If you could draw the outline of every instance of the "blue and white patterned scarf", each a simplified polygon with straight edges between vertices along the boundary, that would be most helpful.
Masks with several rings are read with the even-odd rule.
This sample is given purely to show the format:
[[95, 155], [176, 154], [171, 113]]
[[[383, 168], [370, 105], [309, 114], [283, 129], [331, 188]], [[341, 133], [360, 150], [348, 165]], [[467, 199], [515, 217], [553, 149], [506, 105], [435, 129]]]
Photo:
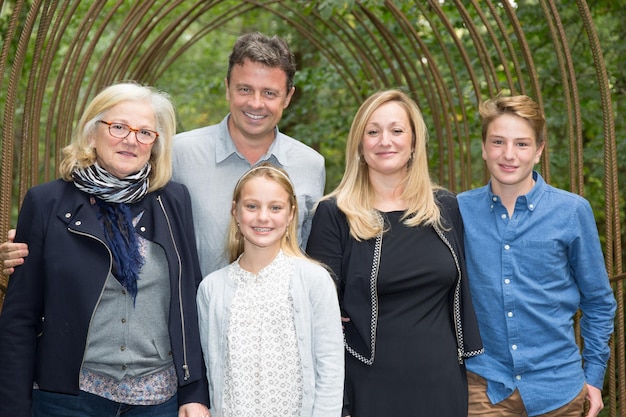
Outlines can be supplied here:
[[80, 169], [75, 169], [72, 174], [76, 187], [88, 194], [99, 198], [108, 203], [120, 203], [131, 204], [141, 200], [147, 194], [149, 186], [149, 181], [148, 177], [151, 170], [151, 166], [149, 162], [138, 172], [121, 179], [111, 174], [96, 163], [86, 168]]
[[90, 195], [94, 196], [99, 208], [98, 213], [98, 218], [103, 228], [106, 240], [113, 256], [113, 266], [112, 273], [133, 298], [133, 303], [136, 299], [139, 272], [145, 261], [140, 253], [138, 239], [132, 221], [132, 215], [129, 205], [139, 201], [148, 193], [149, 181], [148, 177], [152, 167], [148, 162], [139, 172], [121, 179], [116, 177], [95, 163], [89, 167], [81, 169], [75, 169], [72, 173], [74, 183], [78, 189]]

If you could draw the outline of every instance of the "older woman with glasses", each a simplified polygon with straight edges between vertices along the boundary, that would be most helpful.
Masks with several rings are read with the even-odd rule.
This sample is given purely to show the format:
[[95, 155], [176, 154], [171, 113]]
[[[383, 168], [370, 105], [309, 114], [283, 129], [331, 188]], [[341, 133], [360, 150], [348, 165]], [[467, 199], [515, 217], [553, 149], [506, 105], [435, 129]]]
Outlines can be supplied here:
[[28, 243], [29, 255], [11, 277], [0, 320], [0, 415], [5, 416], [171, 416], [208, 417], [208, 390], [201, 351], [197, 321], [196, 290], [201, 278], [195, 243], [190, 201], [186, 188], [171, 181], [171, 143], [175, 128], [175, 115], [172, 103], [165, 94], [135, 83], [123, 83], [104, 88], [87, 107], [79, 122], [73, 142], [64, 149], [59, 169], [62, 178], [31, 188], [26, 195], [19, 215], [16, 241]]

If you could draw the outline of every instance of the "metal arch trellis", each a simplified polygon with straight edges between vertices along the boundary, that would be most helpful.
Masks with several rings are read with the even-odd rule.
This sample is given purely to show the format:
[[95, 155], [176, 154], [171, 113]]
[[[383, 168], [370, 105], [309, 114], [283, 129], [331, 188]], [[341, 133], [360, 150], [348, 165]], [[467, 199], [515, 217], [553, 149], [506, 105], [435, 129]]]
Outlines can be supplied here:
[[[0, 52], [1, 130], [0, 179], [0, 238], [10, 227], [13, 214], [30, 186], [56, 177], [60, 148], [67, 144], [77, 115], [99, 88], [116, 80], [133, 79], [154, 85], [194, 44], [246, 13], [260, 10], [274, 17], [286, 32], [297, 32], [339, 74], [356, 103], [375, 89], [401, 86], [411, 93], [425, 111], [433, 138], [430, 145], [437, 158], [436, 178], [451, 189], [465, 189], [484, 181], [485, 172], [479, 168], [471, 154], [472, 138], [476, 136], [476, 121], [471, 119], [472, 109], [480, 100], [504, 90], [531, 95], [543, 105], [554, 105], [555, 98], [545, 96], [534, 55], [537, 46], [524, 30], [529, 25], [519, 7], [508, 1], [479, 0], [379, 1], [337, 2], [331, 14], [325, 9], [331, 1], [319, 2], [288, 0], [255, 1], [213, 0], [148, 0], [140, 2], [109, 0], [103, 2], [43, 0], [0, 0], [0, 34], [4, 42]], [[604, 203], [604, 247], [607, 267], [619, 306], [607, 380], [610, 416], [626, 411], [626, 354], [624, 344], [624, 273], [615, 127], [610, 89], [602, 49], [586, 0], [576, 0], [578, 18], [592, 56], [603, 123], [602, 128]], [[538, 0], [556, 59], [563, 113], [567, 115], [567, 157], [570, 191], [585, 193], [584, 123], [580, 103], [580, 85], [569, 38], [563, 23], [563, 8], [554, 0]], [[554, 148], [544, 154], [540, 169], [549, 182]], [[6, 286], [7, 278], [0, 278], [0, 307]], [[126, 13], [120, 21], [119, 10]]]

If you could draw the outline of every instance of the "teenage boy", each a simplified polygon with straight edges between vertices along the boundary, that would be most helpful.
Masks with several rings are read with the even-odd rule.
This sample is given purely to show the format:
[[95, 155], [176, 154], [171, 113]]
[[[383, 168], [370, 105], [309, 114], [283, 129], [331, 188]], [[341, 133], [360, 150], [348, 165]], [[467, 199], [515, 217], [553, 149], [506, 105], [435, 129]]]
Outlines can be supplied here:
[[[481, 103], [482, 133], [482, 156], [492, 177], [486, 186], [459, 194], [458, 200], [465, 226], [465, 244], [469, 283], [486, 353], [466, 360], [469, 386], [469, 416], [560, 416], [581, 417], [587, 400], [589, 407], [587, 416], [595, 417], [603, 407], [601, 391], [610, 350], [607, 344], [612, 333], [616, 304], [608, 279], [592, 209], [583, 197], [548, 185], [534, 168], [539, 161], [545, 144], [543, 135], [545, 120], [539, 105], [527, 96], [500, 97]], [[581, 354], [574, 335], [574, 314], [581, 309], [580, 326], [584, 344]]]

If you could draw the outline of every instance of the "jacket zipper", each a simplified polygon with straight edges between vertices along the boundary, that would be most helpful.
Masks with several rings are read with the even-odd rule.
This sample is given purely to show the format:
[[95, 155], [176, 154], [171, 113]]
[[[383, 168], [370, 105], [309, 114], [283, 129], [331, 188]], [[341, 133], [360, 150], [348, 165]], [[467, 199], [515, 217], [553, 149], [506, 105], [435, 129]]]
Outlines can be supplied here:
[[164, 206], [160, 194], [157, 199], [164, 215], [168, 226], [168, 230], [176, 253], [178, 265], [178, 286], [179, 310], [181, 321], [181, 329], [183, 348], [183, 363], [182, 367], [184, 372], [184, 380], [188, 380], [190, 377], [189, 367], [188, 365], [187, 354], [185, 317], [183, 308], [182, 289], [182, 264], [179, 251], [176, 244], [173, 233], [170, 220], [167, 212]]
[[[87, 351], [87, 341], [89, 338], [89, 333], [92, 327], [92, 323], [95, 313], [103, 295], [106, 285], [106, 278], [102, 288], [100, 294], [92, 312], [89, 322], [85, 344], [83, 352], [83, 356], [81, 361], [81, 365], [80, 369], [84, 368], [83, 367]], [[72, 229], [68, 227], [68, 231], [75, 234], [84, 236], [95, 240], [101, 243], [106, 249], [109, 254], [109, 268], [107, 276], [111, 274], [112, 266], [112, 254], [105, 242], [93, 235], [86, 233], [77, 231]]]

